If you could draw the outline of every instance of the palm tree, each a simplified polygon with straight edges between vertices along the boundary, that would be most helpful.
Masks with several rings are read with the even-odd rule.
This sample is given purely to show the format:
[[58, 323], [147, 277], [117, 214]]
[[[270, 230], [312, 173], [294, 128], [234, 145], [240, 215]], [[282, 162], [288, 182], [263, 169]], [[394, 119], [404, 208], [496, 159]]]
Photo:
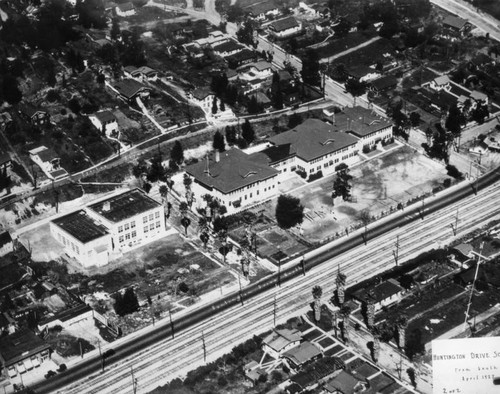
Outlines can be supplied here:
[[224, 263], [226, 262], [226, 256], [228, 252], [227, 245], [227, 236], [228, 238], [227, 230], [225, 229], [221, 229], [217, 234], [217, 236], [222, 245], [222, 249], [221, 247], [223, 253]]
[[340, 268], [340, 266], [338, 266], [338, 273], [336, 278], [337, 296], [339, 305], [342, 306], [345, 300], [345, 292], [346, 278], [347, 278], [345, 274], [341, 273]]
[[365, 300], [366, 306], [366, 318], [367, 326], [369, 329], [373, 328], [374, 324], [375, 310], [375, 301], [371, 293], [369, 293], [366, 298]]
[[398, 334], [398, 345], [400, 349], [404, 349], [405, 347], [405, 338], [406, 330], [408, 323], [408, 319], [406, 315], [402, 313], [397, 320], [396, 325], [396, 326]]
[[181, 214], [181, 216], [185, 217], [189, 209], [187, 202], [183, 201], [179, 203], [179, 210]]
[[348, 342], [349, 338], [349, 317], [351, 312], [351, 308], [347, 305], [343, 305], [340, 311], [342, 318], [342, 335], [345, 342]]
[[314, 299], [314, 310], [316, 323], [320, 321], [321, 313], [321, 300], [322, 294], [323, 292], [321, 287], [319, 286], [314, 286], [312, 290], [312, 294]]
[[373, 358], [374, 362], [377, 362], [379, 358], [380, 348], [380, 337], [378, 333], [374, 333], [373, 348]]

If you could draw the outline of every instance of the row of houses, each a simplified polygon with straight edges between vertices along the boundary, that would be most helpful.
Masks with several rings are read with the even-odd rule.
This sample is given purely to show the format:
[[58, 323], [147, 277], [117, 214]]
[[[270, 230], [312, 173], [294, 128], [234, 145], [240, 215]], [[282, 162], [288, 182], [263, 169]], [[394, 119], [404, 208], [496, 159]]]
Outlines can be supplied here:
[[198, 201], [202, 201], [201, 196], [208, 193], [226, 206], [229, 212], [234, 212], [246, 206], [273, 198], [278, 192], [276, 186], [283, 180], [291, 176], [298, 171], [310, 176], [320, 172], [324, 175], [332, 174], [341, 163], [352, 165], [359, 160], [358, 153], [366, 146], [371, 147], [380, 142], [392, 139], [392, 124], [387, 120], [378, 116], [371, 111], [360, 107], [345, 108], [343, 113], [337, 114], [331, 113], [330, 123], [317, 119], [309, 119], [293, 129], [267, 139], [263, 150], [249, 154], [237, 149], [231, 149], [222, 153], [216, 152], [204, 160], [186, 167], [186, 174], [193, 179], [193, 191]]

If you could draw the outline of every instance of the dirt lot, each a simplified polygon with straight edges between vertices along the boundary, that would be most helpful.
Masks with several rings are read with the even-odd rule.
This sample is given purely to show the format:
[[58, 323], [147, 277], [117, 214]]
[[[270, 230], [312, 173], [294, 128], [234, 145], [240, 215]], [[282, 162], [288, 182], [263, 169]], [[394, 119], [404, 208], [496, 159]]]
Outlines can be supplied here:
[[[377, 216], [391, 209], [396, 209], [397, 205], [429, 192], [447, 176], [443, 165], [425, 157], [407, 146], [399, 147], [393, 146], [385, 147], [389, 150], [378, 156], [351, 168], [353, 202], [336, 202], [336, 206], [332, 208], [331, 192], [334, 175], [325, 178], [317, 182], [299, 187], [290, 193], [300, 198], [305, 207], [305, 217], [302, 227], [303, 237], [310, 242], [318, 242], [335, 233], [343, 233], [347, 228], [361, 224], [357, 216], [363, 210], [367, 208], [372, 216]], [[266, 213], [269, 217], [274, 217], [276, 199], [263, 205]]]

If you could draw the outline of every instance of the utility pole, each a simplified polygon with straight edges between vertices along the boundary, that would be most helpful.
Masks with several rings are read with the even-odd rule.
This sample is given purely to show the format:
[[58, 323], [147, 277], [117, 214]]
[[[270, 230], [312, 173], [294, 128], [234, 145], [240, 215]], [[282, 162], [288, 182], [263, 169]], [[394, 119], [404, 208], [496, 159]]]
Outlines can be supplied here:
[[421, 201], [422, 201], [422, 206], [420, 212], [421, 220], [424, 220], [424, 216], [425, 202], [425, 196], [424, 196]]
[[468, 322], [470, 307], [472, 303], [472, 298], [478, 273], [478, 271], [481, 261], [484, 244], [484, 242], [482, 242], [480, 246], [480, 252], [479, 254], [474, 277], [470, 291], [469, 299], [467, 305], [467, 307], [465, 315], [464, 328], [464, 332], [467, 330]]
[[304, 276], [306, 275], [305, 262], [305, 255], [303, 255], [301, 262], [302, 269], [303, 275]]
[[137, 380], [134, 376], [134, 373], [132, 365], [131, 367], [131, 372], [132, 382], [133, 394], [136, 394], [137, 390]]
[[204, 362], [206, 362], [206, 346], [204, 334], [204, 331], [202, 331], [202, 343], [204, 359]]
[[104, 358], [101, 351], [100, 341], [98, 338], [98, 345], [99, 353], [101, 361], [101, 367], [103, 373], [104, 371], [104, 366], [105, 368], [104, 362]]
[[274, 326], [276, 326], [276, 294], [274, 294], [273, 311], [273, 318]]
[[393, 252], [394, 257], [396, 266], [398, 266], [399, 250], [399, 235], [398, 233], [395, 245], [396, 246], [396, 250], [394, 251]]
[[175, 335], [174, 337], [174, 327], [172, 317], [171, 309], [169, 309], [169, 316], [170, 320], [171, 332], [172, 339], [174, 339]]
[[241, 280], [240, 276], [238, 274], [239, 288], [239, 294], [241, 305], [243, 306], [244, 304], [242, 291]]
[[280, 275], [281, 269], [281, 254], [280, 257], [278, 259], [278, 286], [281, 287], [281, 279]]

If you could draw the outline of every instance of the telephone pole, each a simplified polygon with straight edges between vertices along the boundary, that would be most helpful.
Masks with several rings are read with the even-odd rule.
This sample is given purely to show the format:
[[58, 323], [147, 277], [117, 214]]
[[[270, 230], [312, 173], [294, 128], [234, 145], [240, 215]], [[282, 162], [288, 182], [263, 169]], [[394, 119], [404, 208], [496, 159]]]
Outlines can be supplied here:
[[202, 331], [202, 346], [203, 350], [204, 362], [206, 362], [206, 358], [207, 354], [206, 350], [206, 346], [204, 334], [204, 331]]
[[396, 246], [396, 250], [394, 251], [393, 252], [394, 257], [396, 266], [398, 266], [399, 250], [399, 235], [398, 233], [395, 245]]

